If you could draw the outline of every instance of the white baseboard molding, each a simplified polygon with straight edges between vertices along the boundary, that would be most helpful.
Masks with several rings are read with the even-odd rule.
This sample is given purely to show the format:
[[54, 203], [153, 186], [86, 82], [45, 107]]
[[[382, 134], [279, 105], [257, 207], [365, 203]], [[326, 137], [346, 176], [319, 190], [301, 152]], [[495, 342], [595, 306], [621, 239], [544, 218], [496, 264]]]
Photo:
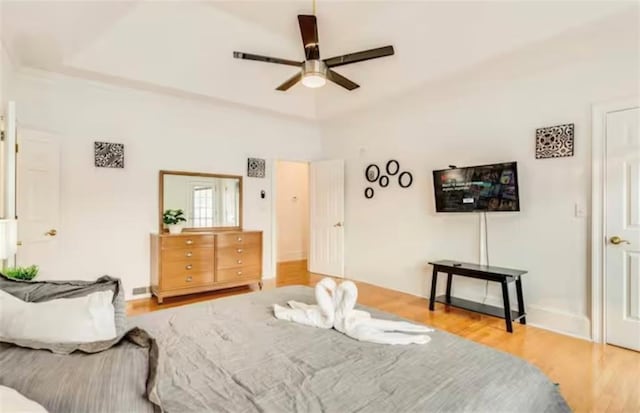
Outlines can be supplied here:
[[545, 308], [535, 305], [527, 305], [527, 324], [543, 329], [581, 339], [591, 341], [591, 328], [590, 321], [588, 317], [553, 309]]
[[[584, 340], [591, 341], [591, 332], [590, 319], [586, 316], [570, 313], [560, 310], [533, 305], [526, 304], [525, 300], [527, 315], [527, 324], [542, 329]], [[465, 288], [463, 292], [461, 288], [453, 295], [460, 298], [478, 302], [482, 302], [484, 298], [484, 292], [479, 296], [475, 290]], [[500, 307], [503, 305], [502, 297], [490, 294], [486, 297], [485, 304]], [[382, 287], [401, 292], [422, 297], [428, 299], [428, 295], [415, 294], [415, 292], [408, 291], [387, 286]], [[444, 294], [444, 283], [439, 282], [437, 295]], [[512, 306], [517, 306], [515, 297], [510, 297]], [[365, 282], [370, 282], [366, 280], [359, 280]]]
[[[525, 304], [527, 315], [527, 324], [539, 328], [581, 339], [591, 341], [591, 329], [589, 317], [564, 311], [532, 304], [533, 305], [526, 304], [525, 298]], [[488, 295], [485, 301], [486, 304], [498, 307], [503, 307], [503, 301], [501, 296]], [[480, 297], [476, 295], [456, 293], [458, 294], [451, 294], [464, 299], [478, 302], [482, 302], [484, 296]], [[517, 311], [517, 302], [514, 297], [510, 297], [512, 309]]]

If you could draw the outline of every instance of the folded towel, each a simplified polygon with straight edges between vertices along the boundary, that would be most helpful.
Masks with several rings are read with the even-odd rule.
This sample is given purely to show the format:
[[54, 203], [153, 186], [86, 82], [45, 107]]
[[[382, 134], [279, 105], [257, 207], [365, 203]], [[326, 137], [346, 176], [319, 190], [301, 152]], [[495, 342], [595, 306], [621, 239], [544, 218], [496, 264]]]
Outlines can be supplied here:
[[279, 305], [274, 305], [274, 313], [276, 318], [314, 327], [329, 329], [333, 327], [335, 315], [334, 298], [334, 293], [336, 288], [336, 284], [334, 280], [329, 278], [325, 278], [315, 285], [315, 296], [317, 305], [310, 305], [289, 300], [288, 305], [292, 308], [286, 308]]
[[[352, 281], [344, 281], [337, 288], [335, 294], [335, 313], [334, 328], [350, 337], [358, 340], [381, 344], [427, 344], [431, 338], [423, 334], [434, 331], [430, 328], [402, 321], [396, 321], [376, 319], [371, 318], [369, 313], [354, 309], [357, 299], [357, 287]], [[407, 333], [423, 333], [421, 334], [405, 334]]]
[[357, 287], [352, 281], [344, 281], [337, 288], [334, 280], [329, 278], [324, 278], [315, 286], [315, 294], [317, 305], [313, 305], [292, 301], [288, 301], [289, 308], [274, 304], [274, 313], [276, 318], [314, 327], [328, 329], [332, 327], [350, 337], [358, 340], [381, 344], [424, 344], [429, 342], [430, 338], [423, 334], [434, 330], [424, 326], [416, 325], [408, 322], [373, 319], [368, 312], [354, 309], [357, 301]]

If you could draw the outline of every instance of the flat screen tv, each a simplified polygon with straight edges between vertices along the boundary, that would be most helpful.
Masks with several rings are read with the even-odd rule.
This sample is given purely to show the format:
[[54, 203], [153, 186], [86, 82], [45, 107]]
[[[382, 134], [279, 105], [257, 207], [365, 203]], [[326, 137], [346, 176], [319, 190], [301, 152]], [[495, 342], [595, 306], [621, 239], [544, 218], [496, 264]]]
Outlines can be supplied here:
[[503, 163], [433, 171], [436, 206], [436, 212], [483, 212], [506, 211], [520, 211], [517, 166], [517, 162]]

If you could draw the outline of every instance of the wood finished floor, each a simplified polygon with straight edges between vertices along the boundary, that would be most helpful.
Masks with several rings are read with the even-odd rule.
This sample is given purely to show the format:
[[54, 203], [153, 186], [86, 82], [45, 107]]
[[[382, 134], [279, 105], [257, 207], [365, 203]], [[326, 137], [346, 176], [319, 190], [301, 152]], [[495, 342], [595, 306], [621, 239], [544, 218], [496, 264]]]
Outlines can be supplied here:
[[[583, 340], [562, 335], [534, 327], [515, 324], [513, 334], [505, 333], [503, 320], [436, 304], [436, 312], [429, 312], [427, 299], [356, 281], [359, 289], [359, 303], [388, 312], [447, 331], [465, 338], [520, 357], [539, 367], [551, 380], [560, 384], [560, 390], [573, 410], [577, 412], [640, 412], [640, 353], [607, 345], [599, 345]], [[128, 314], [133, 315], [253, 291], [255, 286], [167, 299], [159, 306], [154, 298], [128, 302]], [[323, 277], [307, 272], [306, 261], [279, 263], [276, 281], [265, 282], [265, 289], [293, 285], [313, 285]]]

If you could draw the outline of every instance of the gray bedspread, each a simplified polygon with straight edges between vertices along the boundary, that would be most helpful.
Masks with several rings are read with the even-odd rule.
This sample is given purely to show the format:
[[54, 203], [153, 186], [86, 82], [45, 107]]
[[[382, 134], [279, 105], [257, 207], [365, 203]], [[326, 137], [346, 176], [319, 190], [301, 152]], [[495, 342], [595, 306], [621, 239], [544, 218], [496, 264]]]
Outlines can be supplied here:
[[28, 340], [13, 340], [2, 338], [0, 344], [0, 384], [14, 389], [26, 397], [39, 403], [51, 413], [128, 412], [152, 413], [160, 410], [148, 400], [157, 400], [154, 394], [158, 351], [155, 341], [144, 331], [137, 328], [133, 328], [112, 340], [83, 344], [44, 344]]
[[[520, 359], [441, 331], [430, 333], [432, 341], [427, 345], [389, 346], [355, 341], [334, 330], [323, 330], [274, 319], [271, 305], [292, 300], [313, 303], [313, 289], [306, 287], [287, 287], [264, 292], [232, 297], [151, 313], [130, 319], [131, 323], [148, 331], [158, 340], [160, 351], [157, 390], [163, 408], [168, 412], [488, 412], [567, 412], [569, 408], [553, 383], [535, 367]], [[397, 319], [393, 316], [368, 309], [378, 318]]]
[[[152, 412], [156, 407], [144, 397], [147, 393], [167, 412], [386, 412], [567, 412], [569, 408], [554, 385], [535, 367], [517, 358], [441, 331], [430, 333], [432, 341], [427, 345], [389, 346], [355, 341], [334, 330], [322, 330], [277, 320], [272, 315], [272, 304], [293, 300], [313, 302], [313, 289], [306, 287], [287, 287], [269, 291], [225, 298], [151, 313], [129, 319], [130, 327], [139, 326], [155, 336], [159, 349], [157, 365], [148, 348], [125, 339], [104, 352], [89, 355], [79, 351], [66, 355], [22, 348], [0, 342], [0, 384], [11, 387], [45, 406], [51, 413], [96, 412]], [[398, 319], [391, 315], [370, 310], [378, 318]]]

